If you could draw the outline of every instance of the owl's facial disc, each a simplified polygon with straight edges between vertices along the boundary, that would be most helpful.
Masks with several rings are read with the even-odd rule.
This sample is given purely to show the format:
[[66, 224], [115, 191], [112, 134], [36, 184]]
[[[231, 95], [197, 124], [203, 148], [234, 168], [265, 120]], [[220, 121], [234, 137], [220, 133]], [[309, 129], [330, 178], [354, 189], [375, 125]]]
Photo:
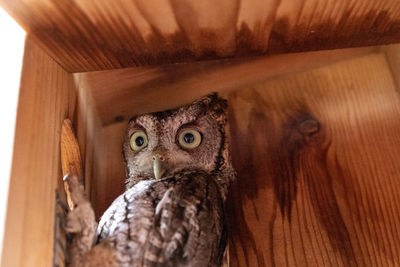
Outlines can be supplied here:
[[125, 137], [124, 148], [124, 155], [126, 163], [127, 177], [127, 188], [131, 187], [140, 181], [152, 179], [160, 179], [174, 175], [184, 170], [199, 170], [207, 172], [211, 172], [220, 167], [225, 155], [221, 153], [225, 141], [223, 128], [225, 125], [226, 117], [225, 112], [226, 106], [226, 102], [215, 95], [211, 95], [193, 103], [176, 109], [139, 115], [131, 119], [128, 125]]

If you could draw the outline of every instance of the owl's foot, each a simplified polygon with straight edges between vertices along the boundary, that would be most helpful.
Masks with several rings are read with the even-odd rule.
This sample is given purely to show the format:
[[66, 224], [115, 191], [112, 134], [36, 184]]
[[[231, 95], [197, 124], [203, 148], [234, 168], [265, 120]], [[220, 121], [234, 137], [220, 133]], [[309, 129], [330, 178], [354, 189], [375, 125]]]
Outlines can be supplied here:
[[90, 250], [95, 242], [97, 225], [92, 207], [85, 194], [83, 186], [78, 180], [77, 176], [68, 176], [65, 180], [68, 184], [72, 200], [74, 204], [74, 209], [68, 212], [65, 228], [66, 232], [72, 234], [72, 242], [70, 248], [71, 266], [78, 266], [73, 264], [75, 262], [79, 262], [84, 255]]

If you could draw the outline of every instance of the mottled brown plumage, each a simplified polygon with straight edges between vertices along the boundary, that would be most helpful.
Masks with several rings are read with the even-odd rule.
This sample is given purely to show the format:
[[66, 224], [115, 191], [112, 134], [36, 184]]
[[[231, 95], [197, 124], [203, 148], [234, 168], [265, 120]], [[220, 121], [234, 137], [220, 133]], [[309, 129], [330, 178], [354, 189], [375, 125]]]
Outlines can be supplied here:
[[[97, 244], [92, 248], [91, 238], [92, 232], [85, 229], [93, 229], [94, 221], [77, 220], [71, 211], [69, 222], [79, 221], [84, 224], [70, 229], [77, 229], [74, 241], [80, 248], [72, 257], [72, 266], [94, 266], [100, 262], [105, 266], [220, 266], [225, 248], [226, 238], [224, 207], [229, 183], [235, 176], [229, 156], [227, 139], [225, 134], [226, 114], [226, 101], [213, 94], [185, 106], [173, 110], [141, 115], [131, 119], [127, 128], [123, 150], [126, 163], [127, 177], [127, 190], [115, 200], [101, 218], [97, 231]], [[83, 194], [82, 188], [73, 184], [75, 179], [69, 179], [70, 187]], [[82, 197], [76, 208], [79, 212], [80, 206], [87, 207], [89, 202]]]

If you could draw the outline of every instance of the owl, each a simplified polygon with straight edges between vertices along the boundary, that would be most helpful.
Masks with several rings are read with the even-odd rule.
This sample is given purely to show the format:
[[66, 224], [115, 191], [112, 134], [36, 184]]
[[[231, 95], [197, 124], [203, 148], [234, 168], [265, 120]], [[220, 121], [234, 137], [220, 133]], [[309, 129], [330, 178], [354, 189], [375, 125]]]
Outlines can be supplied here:
[[126, 191], [115, 200], [102, 216], [96, 230], [93, 211], [83, 192], [83, 188], [74, 176], [67, 179], [71, 192], [71, 196], [76, 206], [68, 215], [66, 228], [68, 232], [74, 233], [71, 248], [71, 266], [220, 266], [226, 243], [226, 230], [224, 208], [230, 182], [236, 177], [231, 162], [228, 147], [228, 139], [225, 133], [227, 102], [216, 94], [211, 94], [187, 105], [171, 110], [140, 115], [132, 118], [129, 122], [126, 130], [123, 151], [126, 167]]

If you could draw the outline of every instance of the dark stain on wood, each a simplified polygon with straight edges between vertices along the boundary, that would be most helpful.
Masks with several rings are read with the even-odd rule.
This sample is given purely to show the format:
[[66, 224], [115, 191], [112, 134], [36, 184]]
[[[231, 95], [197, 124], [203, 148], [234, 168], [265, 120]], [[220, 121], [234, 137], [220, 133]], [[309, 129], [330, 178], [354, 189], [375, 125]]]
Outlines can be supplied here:
[[273, 173], [275, 194], [279, 204], [281, 212], [283, 216], [288, 216], [289, 221], [291, 220], [292, 204], [297, 195], [297, 172], [300, 167], [301, 158], [303, 150], [306, 150], [312, 142], [316, 142], [318, 132], [321, 124], [307, 112], [303, 111], [288, 118], [286, 124], [282, 127], [281, 139], [278, 143], [278, 146], [273, 148], [272, 155], [272, 159], [274, 168], [270, 169]]
[[[246, 218], [243, 208], [233, 203], [242, 203], [247, 200], [251, 201], [256, 198], [260, 189], [266, 186], [272, 186], [272, 181], [265, 176], [265, 172], [268, 168], [264, 162], [267, 157], [267, 152], [264, 141], [269, 130], [272, 126], [272, 122], [259, 109], [254, 108], [251, 112], [248, 129], [259, 129], [259, 131], [249, 131], [245, 133], [241, 133], [238, 129], [238, 122], [234, 117], [232, 109], [229, 113], [230, 119], [231, 139], [233, 143], [231, 147], [232, 160], [238, 173], [238, 178], [231, 187], [229, 198], [236, 201], [228, 201], [228, 222], [235, 222], [229, 223], [228, 228], [230, 235], [231, 243], [230, 251], [233, 258], [237, 257], [236, 252], [243, 248], [243, 255], [245, 258], [246, 266], [251, 266], [248, 257], [251, 251], [258, 252], [256, 254], [257, 266], [266, 266], [262, 251], [261, 251], [247, 223], [244, 219]], [[237, 237], [242, 247], [235, 247], [237, 243], [232, 241]], [[265, 103], [256, 101], [255, 105], [261, 106]], [[232, 260], [233, 266], [239, 261]], [[259, 217], [256, 212], [255, 216], [258, 221]], [[255, 99], [259, 99], [256, 94], [254, 93]], [[253, 207], [255, 202], [252, 202]]]
[[[352, 14], [352, 9], [344, 12], [338, 23], [332, 20], [313, 25], [297, 25], [292, 29], [289, 28], [289, 24], [286, 18], [282, 18], [275, 23], [270, 36], [268, 49], [268, 53], [299, 52], [324, 49], [334, 49], [346, 47], [353, 47], [395, 43], [400, 40], [400, 20], [394, 20], [390, 17], [390, 13], [387, 11], [372, 10], [364, 15], [355, 17]], [[244, 24], [242, 30], [243, 34], [249, 34]]]
[[399, 134], [399, 97], [383, 54], [372, 54], [367, 56], [315, 70], [274, 79], [252, 88], [247, 88], [229, 95], [232, 158], [239, 177], [233, 185], [229, 204], [230, 246], [233, 266], [260, 266], [263, 261], [269, 266], [397, 266], [400, 260], [398, 243], [400, 236], [398, 209], [399, 166], [398, 162]]
[[[278, 115], [277, 111], [261, 100], [257, 93], [252, 92], [253, 108], [250, 113], [248, 131], [242, 133], [236, 124], [236, 118], [231, 118], [232, 148], [233, 161], [238, 173], [238, 179], [233, 185], [231, 191], [231, 198], [235, 199], [235, 203], [230, 203], [228, 208], [230, 219], [235, 222], [230, 224], [230, 232], [235, 234], [231, 239], [231, 254], [236, 257], [237, 249], [243, 249], [247, 267], [251, 265], [247, 258], [249, 247], [255, 253], [258, 266], [265, 266], [265, 260], [246, 221], [243, 207], [236, 204], [250, 201], [256, 211], [253, 200], [258, 197], [259, 191], [266, 187], [273, 187], [275, 201], [264, 204], [275, 207], [269, 222], [270, 238], [274, 238], [273, 230], [277, 214], [276, 209], [280, 211], [281, 216], [291, 224], [292, 218], [293, 203], [296, 199], [298, 189], [299, 179], [303, 179], [315, 214], [326, 232], [330, 243], [335, 250], [340, 253], [342, 262], [347, 266], [356, 266], [355, 254], [351, 243], [349, 234], [339, 209], [333, 189], [332, 176], [327, 165], [327, 155], [330, 145], [326, 137], [322, 124], [309, 110], [306, 106], [302, 105], [284, 112], [279, 116], [280, 126], [273, 123], [274, 117]], [[269, 242], [270, 257], [269, 263], [275, 266], [273, 240]], [[241, 245], [237, 248], [237, 243], [233, 241], [237, 237]], [[255, 211], [255, 219], [259, 221], [259, 215]]]
[[[191, 36], [192, 32], [185, 32], [185, 18], [179, 17], [178, 30], [174, 33], [165, 34], [150, 23], [150, 33], [144, 34], [127, 14], [120, 14], [120, 10], [113, 13], [101, 4], [93, 2], [92, 12], [72, 1], [53, 1], [49, 4], [44, 4], [39, 0], [29, 2], [0, 0], [1, 4], [7, 9], [33, 38], [55, 59], [69, 72], [79, 72], [149, 65], [156, 65], [223, 58], [248, 57], [274, 53], [307, 51], [394, 43], [400, 41], [400, 18], [392, 17], [389, 7], [376, 5], [373, 10], [356, 15], [361, 10], [354, 11], [354, 6], [340, 13], [341, 18], [337, 20], [327, 19], [314, 20], [312, 10], [305, 11], [310, 21], [302, 22], [296, 25], [289, 25], [289, 17], [278, 17], [275, 21], [271, 19], [264, 23], [256, 21], [251, 28], [245, 21], [238, 27], [233, 20], [220, 29], [194, 27], [195, 37]], [[127, 4], [120, 4], [119, 8], [132, 8]], [[228, 29], [234, 33], [232, 37], [225, 35]], [[276, 16], [270, 13], [271, 18]]]
[[[308, 187], [309, 195], [311, 200], [312, 208], [326, 231], [330, 242], [335, 250], [339, 251], [343, 262], [347, 266], [356, 266], [356, 262], [355, 255], [350, 238], [349, 233], [344, 222], [338, 206], [332, 183], [333, 179], [332, 175], [329, 171], [327, 164], [327, 154], [330, 146], [329, 141], [322, 139], [318, 142], [316, 142], [308, 147], [307, 152], [301, 156], [298, 169], [303, 173], [303, 176]], [[326, 141], [323, 143], [320, 141]]]

